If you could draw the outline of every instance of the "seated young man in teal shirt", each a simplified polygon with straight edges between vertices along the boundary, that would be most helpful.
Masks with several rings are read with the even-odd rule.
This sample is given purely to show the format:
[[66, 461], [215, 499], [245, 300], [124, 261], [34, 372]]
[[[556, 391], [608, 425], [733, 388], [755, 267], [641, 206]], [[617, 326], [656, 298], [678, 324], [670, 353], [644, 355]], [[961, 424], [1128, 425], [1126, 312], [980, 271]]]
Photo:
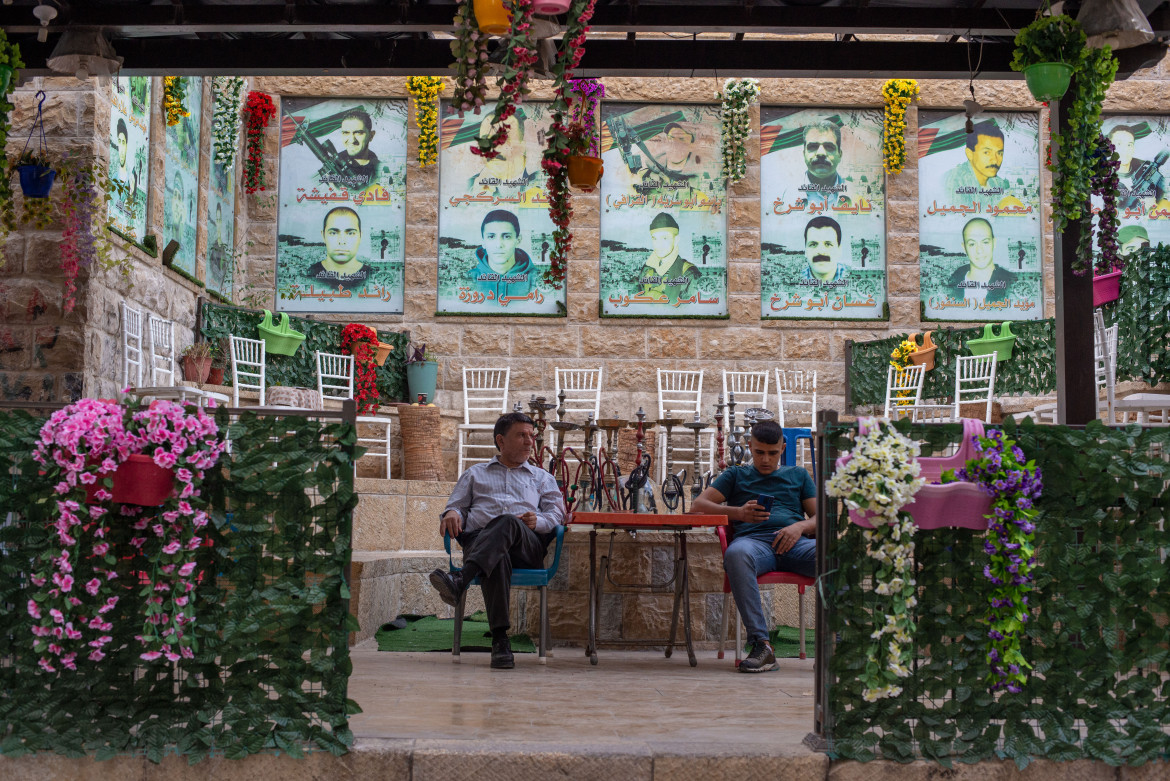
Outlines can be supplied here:
[[[751, 465], [730, 467], [719, 475], [694, 503], [693, 509], [699, 513], [728, 515], [733, 536], [724, 556], [724, 565], [735, 601], [747, 631], [752, 650], [739, 666], [739, 672], [764, 672], [778, 667], [769, 641], [769, 623], [765, 617], [757, 581], [758, 575], [777, 570], [793, 572], [811, 577], [815, 575], [816, 543], [809, 535], [815, 534], [815, 521], [811, 518], [816, 512], [816, 489], [808, 472], [804, 468], [780, 466], [784, 446], [783, 431], [775, 421], [763, 421], [753, 426], [751, 434]], [[758, 502], [760, 496], [773, 498], [770, 511]]]

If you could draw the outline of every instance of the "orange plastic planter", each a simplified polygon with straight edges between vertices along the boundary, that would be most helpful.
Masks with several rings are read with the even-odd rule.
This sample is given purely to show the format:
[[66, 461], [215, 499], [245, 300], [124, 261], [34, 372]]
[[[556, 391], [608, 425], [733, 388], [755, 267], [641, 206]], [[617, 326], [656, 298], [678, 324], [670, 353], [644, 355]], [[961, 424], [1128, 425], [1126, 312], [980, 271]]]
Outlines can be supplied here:
[[601, 158], [585, 156], [568, 156], [568, 180], [571, 185], [585, 192], [592, 192], [597, 186], [603, 174], [604, 170]]
[[473, 0], [473, 7], [477, 22], [481, 32], [491, 35], [504, 35], [511, 29], [510, 15], [502, 0]]

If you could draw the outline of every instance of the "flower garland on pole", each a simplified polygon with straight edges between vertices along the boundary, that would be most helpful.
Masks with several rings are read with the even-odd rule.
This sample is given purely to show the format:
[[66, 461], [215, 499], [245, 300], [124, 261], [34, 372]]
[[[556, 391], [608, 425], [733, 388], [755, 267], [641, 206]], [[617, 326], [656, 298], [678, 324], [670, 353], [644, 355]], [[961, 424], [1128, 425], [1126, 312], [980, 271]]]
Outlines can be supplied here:
[[[1032, 569], [1036, 563], [1034, 540], [1036, 510], [1034, 504], [1042, 493], [1042, 474], [1033, 460], [1026, 460], [1023, 451], [1000, 430], [992, 430], [985, 436], [971, 437], [979, 457], [967, 461], [965, 468], [956, 473], [959, 479], [978, 484], [994, 498], [988, 518], [988, 537], [983, 546], [990, 559], [982, 571], [992, 586], [988, 616], [987, 655], [990, 668], [989, 680], [993, 691], [1005, 689], [1013, 693], [1021, 692], [1031, 666], [1023, 656], [1021, 642], [1029, 616], [1028, 593], [1033, 590]], [[944, 483], [953, 476], [945, 473]]]
[[919, 86], [914, 79], [889, 79], [882, 88], [882, 96], [885, 102], [883, 130], [883, 165], [887, 174], [898, 174], [902, 172], [906, 162], [905, 139], [905, 116], [908, 105], [919, 95]]
[[[199, 577], [193, 552], [203, 543], [197, 531], [209, 522], [199, 494], [205, 474], [215, 464], [224, 448], [213, 419], [199, 409], [159, 400], [144, 409], [104, 400], [84, 399], [54, 413], [42, 428], [32, 456], [53, 488], [57, 512], [54, 527], [57, 544], [42, 554], [29, 578], [36, 590], [24, 609], [37, 622], [31, 627], [34, 651], [41, 655], [38, 664], [44, 671], [76, 670], [79, 660], [102, 661], [112, 625], [104, 615], [116, 607], [125, 588], [116, 584], [119, 555], [109, 541], [113, 474], [133, 453], [146, 453], [161, 468], [174, 469], [179, 484], [156, 515], [146, 515], [133, 522], [133, 530], [146, 533], [131, 540], [149, 571], [145, 630], [137, 638], [145, 649], [140, 658], [149, 661], [165, 656], [169, 661], [193, 657], [194, 641], [183, 629], [196, 619], [190, 596]], [[127, 520], [141, 516], [143, 508], [123, 503], [117, 512]]]
[[243, 170], [244, 175], [243, 182], [246, 194], [252, 194], [258, 190], [262, 191], [266, 189], [266, 183], [263, 167], [263, 137], [270, 120], [276, 111], [273, 101], [267, 94], [253, 90], [248, 96], [245, 107], [246, 153]]
[[912, 645], [916, 625], [910, 611], [917, 605], [915, 580], [912, 575], [915, 523], [903, 507], [911, 502], [924, 483], [917, 460], [920, 445], [895, 431], [885, 419], [861, 419], [854, 448], [840, 461], [836, 472], [826, 485], [827, 495], [842, 498], [850, 512], [867, 511], [866, 520], [875, 528], [862, 531], [870, 556], [880, 563], [874, 578], [876, 594], [888, 597], [888, 608], [884, 620], [872, 634], [867, 666], [860, 676], [865, 701], [898, 696], [903, 691], [899, 681], [911, 675]]
[[571, 95], [572, 73], [584, 55], [584, 45], [597, 0], [573, 0], [567, 15], [568, 21], [552, 70], [555, 92], [551, 107], [551, 121], [541, 165], [546, 175], [546, 188], [550, 217], [555, 226], [553, 247], [550, 252], [550, 265], [541, 280], [559, 290], [565, 282], [568, 255], [572, 245], [572, 234], [570, 228], [572, 209], [567, 178], [567, 161], [570, 151], [569, 129], [565, 123], [565, 116], [572, 104]]
[[437, 98], [445, 90], [446, 84], [442, 77], [434, 76], [421, 76], [407, 78], [407, 87], [415, 102], [416, 124], [420, 132], [419, 139], [419, 161], [421, 166], [433, 165], [437, 160]]
[[1119, 221], [1117, 203], [1120, 195], [1119, 158], [1111, 141], [1103, 135], [1099, 134], [1095, 153], [1091, 157], [1090, 193], [1102, 196], [1102, 206], [1098, 214], [1097, 231], [1093, 231], [1092, 210], [1087, 211], [1081, 220], [1081, 230], [1078, 249], [1071, 265], [1073, 273], [1083, 276], [1091, 268], [1088, 259], [1092, 256], [1092, 239], [1094, 232], [1100, 255], [1092, 265], [1092, 270], [1097, 274], [1105, 274], [1123, 270], [1125, 262], [1119, 251], [1118, 240]]
[[508, 127], [506, 123], [529, 93], [528, 83], [532, 68], [539, 60], [537, 49], [537, 41], [534, 36], [531, 23], [534, 7], [533, 0], [511, 0], [511, 31], [500, 39], [505, 52], [501, 69], [496, 82], [500, 92], [489, 126], [495, 130], [487, 136], [477, 136], [471, 149], [472, 153], [489, 160], [498, 156], [497, 148], [508, 139]]
[[[63, 312], [68, 315], [76, 305], [76, 279], [81, 269], [88, 267], [96, 261], [107, 268], [121, 263], [110, 263], [113, 247], [101, 225], [104, 221], [97, 216], [105, 213], [104, 202], [110, 199], [109, 191], [113, 185], [103, 166], [73, 158], [67, 152], [59, 167], [62, 195], [60, 202], [60, 212], [64, 227], [59, 245], [63, 278]], [[95, 230], [95, 218], [98, 218], [99, 226]]]
[[374, 358], [376, 346], [379, 340], [375, 331], [367, 326], [350, 322], [343, 330], [341, 336], [341, 353], [354, 356], [355, 378], [354, 392], [359, 414], [377, 414], [379, 393], [377, 388]]
[[453, 22], [455, 27], [455, 38], [450, 45], [455, 61], [449, 67], [456, 71], [454, 101], [458, 115], [461, 119], [468, 110], [478, 115], [486, 99], [486, 73], [488, 65], [488, 35], [480, 32], [473, 8], [473, 0], [460, 0]]
[[231, 167], [235, 159], [241, 121], [241, 112], [243, 101], [244, 78], [236, 76], [213, 76], [213, 160], [226, 168]]
[[722, 174], [732, 183], [740, 181], [746, 174], [746, 161], [747, 157], [746, 142], [750, 135], [750, 108], [760, 95], [759, 80], [752, 78], [733, 79], [726, 79], [723, 91], [715, 94], [716, 99], [722, 100], [721, 121], [721, 137], [723, 160]]
[[167, 126], [174, 126], [184, 117], [189, 116], [189, 112], [184, 105], [186, 87], [183, 77], [166, 76], [164, 80], [164, 107]]

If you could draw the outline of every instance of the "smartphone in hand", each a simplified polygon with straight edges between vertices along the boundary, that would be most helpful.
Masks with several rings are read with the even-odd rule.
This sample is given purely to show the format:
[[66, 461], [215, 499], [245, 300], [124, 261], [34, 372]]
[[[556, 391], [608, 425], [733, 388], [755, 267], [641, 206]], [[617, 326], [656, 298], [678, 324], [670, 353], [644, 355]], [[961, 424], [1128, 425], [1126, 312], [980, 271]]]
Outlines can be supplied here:
[[761, 494], [756, 497], [756, 503], [766, 511], [770, 513], [774, 502], [774, 497], [770, 495]]

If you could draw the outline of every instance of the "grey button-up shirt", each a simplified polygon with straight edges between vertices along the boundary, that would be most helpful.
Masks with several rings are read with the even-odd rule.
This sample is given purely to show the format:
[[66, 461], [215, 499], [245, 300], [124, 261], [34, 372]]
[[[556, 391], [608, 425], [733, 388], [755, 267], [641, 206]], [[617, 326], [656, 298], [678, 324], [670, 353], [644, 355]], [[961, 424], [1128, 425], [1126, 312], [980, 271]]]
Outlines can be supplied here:
[[494, 457], [490, 462], [473, 465], [462, 474], [442, 514], [454, 509], [463, 518], [463, 531], [474, 531], [483, 527], [494, 518], [505, 513], [520, 516], [529, 511], [537, 513], [537, 523], [535, 531], [545, 533], [553, 531], [556, 525], [563, 525], [565, 520], [563, 498], [554, 478], [549, 472], [529, 463], [510, 469]]

